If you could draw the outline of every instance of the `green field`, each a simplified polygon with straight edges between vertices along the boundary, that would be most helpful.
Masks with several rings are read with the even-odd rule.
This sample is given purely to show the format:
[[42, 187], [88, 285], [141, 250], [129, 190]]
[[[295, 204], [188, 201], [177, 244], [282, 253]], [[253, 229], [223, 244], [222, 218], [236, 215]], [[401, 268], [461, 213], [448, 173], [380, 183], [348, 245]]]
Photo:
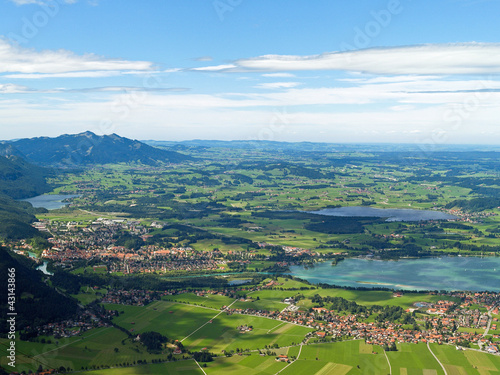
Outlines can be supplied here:
[[500, 357], [472, 350], [456, 350], [455, 346], [451, 345], [444, 345], [430, 344], [433, 351], [444, 365], [449, 375], [456, 375], [469, 374], [473, 375], [494, 374], [500, 374]]
[[[223, 350], [228, 351], [239, 349], [262, 349], [267, 345], [272, 345], [285, 346], [302, 341], [305, 335], [313, 329], [307, 328], [266, 318], [238, 314], [230, 315], [223, 313], [210, 323], [206, 325], [184, 341], [182, 343], [191, 350], [198, 350], [205, 347], [216, 353], [221, 353]], [[241, 332], [236, 328], [243, 325], [252, 326], [253, 330], [249, 332]]]
[[[207, 348], [215, 353], [239, 349], [254, 349], [263, 348], [267, 345], [274, 345], [283, 346], [301, 342], [305, 336], [311, 329], [262, 317], [236, 314], [231, 315], [215, 310], [194, 306], [164, 301], [157, 301], [145, 307], [105, 304], [106, 309], [122, 311], [124, 312], [114, 319], [115, 323], [135, 333], [139, 333], [154, 330], [170, 338], [179, 340], [190, 350], [199, 350], [203, 348]], [[236, 328], [243, 325], [252, 326], [253, 331], [242, 333]]]
[[[362, 341], [355, 340], [343, 342], [326, 344], [314, 344], [302, 346], [300, 357], [281, 374], [292, 375], [298, 374], [302, 375], [319, 374], [372, 374], [376, 375], [389, 373], [389, 368], [385, 357], [381, 348], [377, 346], [367, 345]], [[289, 349], [288, 356], [297, 356], [299, 352], [299, 348], [295, 347]]]
[[276, 311], [280, 311], [287, 307], [288, 305], [284, 303], [278, 301], [267, 299], [263, 299], [257, 300], [253, 299], [248, 301], [238, 301], [232, 305], [232, 308], [237, 309], [252, 309], [259, 310]]
[[[68, 339], [52, 339], [53, 344], [46, 344], [18, 341], [16, 347], [17, 355], [16, 370], [21, 371], [36, 370], [40, 364], [44, 368], [58, 368], [62, 366], [76, 370], [101, 366], [115, 366], [125, 363], [132, 364], [140, 359], [149, 361], [162, 357], [162, 355], [149, 354], [141, 344], [128, 340], [126, 334], [112, 327], [89, 330], [82, 335]], [[2, 355], [1, 364], [6, 365], [6, 358]]]
[[192, 332], [204, 323], [208, 321], [219, 312], [217, 310], [165, 301], [158, 301], [150, 304], [146, 307], [138, 306], [130, 306], [107, 304], [104, 305], [106, 309], [122, 311], [124, 312], [113, 320], [117, 324], [134, 333], [140, 333], [148, 331], [156, 331], [172, 339], [176, 339], [180, 340]]
[[206, 294], [205, 296], [198, 296], [192, 293], [183, 293], [185, 294], [166, 296], [162, 297], [163, 300], [168, 301], [175, 301], [189, 304], [198, 305], [215, 309], [220, 310], [223, 306], [227, 306], [235, 300], [225, 296], [219, 295]]
[[243, 374], [248, 375], [267, 374], [271, 375], [276, 373], [286, 366], [286, 364], [281, 362], [277, 362], [274, 356], [261, 356], [257, 354], [253, 354], [249, 355], [245, 354], [246, 355], [235, 355], [229, 358], [225, 357], [216, 358], [214, 361], [207, 364], [207, 368], [204, 368], [207, 374], [215, 374], [239, 375]]
[[204, 373], [193, 360], [181, 360], [183, 361], [156, 364], [152, 364], [130, 367], [106, 369], [79, 372], [80, 374], [87, 375], [140, 375], [145, 374], [150, 375], [158, 374], [175, 375], [201, 375]]
[[84, 305], [86, 305], [96, 300], [97, 299], [101, 298], [107, 293], [107, 289], [100, 289], [94, 290], [93, 288], [87, 287], [83, 287], [85, 288], [82, 288], [81, 292], [75, 295], [72, 296], [79, 300], [78, 301]]
[[444, 375], [442, 368], [432, 355], [425, 343], [413, 344], [402, 343], [397, 345], [398, 351], [394, 352], [387, 352], [387, 355], [391, 364], [392, 370], [394, 375], [417, 374], [425, 375], [430, 374]]

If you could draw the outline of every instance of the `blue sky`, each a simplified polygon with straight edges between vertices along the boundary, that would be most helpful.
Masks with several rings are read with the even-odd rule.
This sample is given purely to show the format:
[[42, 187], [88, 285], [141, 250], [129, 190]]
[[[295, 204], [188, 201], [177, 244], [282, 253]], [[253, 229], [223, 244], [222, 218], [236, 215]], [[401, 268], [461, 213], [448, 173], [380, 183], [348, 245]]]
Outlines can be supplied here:
[[140, 2], [125, 0], [0, 0], [0, 119], [1, 139], [40, 136], [52, 136], [89, 130], [99, 134], [114, 133], [136, 139], [180, 140], [199, 139], [346, 142], [460, 143], [499, 144], [500, 48], [498, 19], [500, 4], [499, 0], [358, 0], [354, 1], [332, 0], [149, 0]]

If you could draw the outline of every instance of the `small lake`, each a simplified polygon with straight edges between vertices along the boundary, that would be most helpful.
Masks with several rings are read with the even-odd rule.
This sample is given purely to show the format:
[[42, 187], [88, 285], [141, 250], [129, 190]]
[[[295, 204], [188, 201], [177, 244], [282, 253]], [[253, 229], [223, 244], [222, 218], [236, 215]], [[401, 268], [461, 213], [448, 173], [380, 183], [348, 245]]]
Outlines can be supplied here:
[[32, 204], [32, 206], [36, 208], [39, 207], [45, 208], [49, 210], [62, 208], [68, 204], [68, 202], [62, 202], [65, 200], [81, 196], [77, 194], [67, 194], [63, 195], [59, 194], [45, 194], [26, 199], [21, 200], [26, 201]]
[[393, 289], [420, 290], [448, 290], [492, 291], [500, 292], [500, 257], [444, 257], [440, 258], [402, 259], [395, 261], [387, 261], [349, 258], [339, 262], [336, 266], [332, 266], [330, 262], [319, 263], [312, 267], [294, 266], [290, 267], [292, 275], [306, 280], [314, 284], [323, 283], [340, 286], [373, 288], [378, 287]]
[[440, 220], [455, 219], [455, 216], [439, 211], [408, 209], [382, 209], [370, 207], [363, 207], [354, 206], [350, 207], [329, 208], [316, 211], [309, 211], [309, 213], [328, 216], [351, 217], [372, 217], [387, 218], [387, 221], [412, 221], [435, 220]]

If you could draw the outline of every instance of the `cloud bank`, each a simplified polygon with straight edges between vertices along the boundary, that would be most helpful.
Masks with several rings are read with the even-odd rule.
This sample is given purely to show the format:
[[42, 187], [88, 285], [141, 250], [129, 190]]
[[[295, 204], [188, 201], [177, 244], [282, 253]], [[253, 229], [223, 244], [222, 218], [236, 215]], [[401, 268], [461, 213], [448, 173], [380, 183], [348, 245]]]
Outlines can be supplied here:
[[246, 72], [250, 71], [273, 72], [319, 70], [334, 70], [358, 72], [381, 75], [475, 75], [500, 74], [500, 43], [472, 43], [448, 44], [431, 44], [411, 46], [374, 48], [351, 51], [335, 52], [304, 56], [290, 55], [267, 55], [251, 58], [237, 60], [231, 64], [198, 68], [194, 68], [195, 71], [223, 71]]
[[38, 51], [13, 45], [3, 39], [0, 39], [0, 73], [48, 74], [59, 74], [77, 72], [88, 72], [135, 71], [150, 71], [153, 67], [152, 62], [142, 61], [130, 61], [119, 59], [112, 59], [106, 58], [92, 54], [77, 55], [70, 51], [64, 50], [59, 50], [55, 51], [51, 50]]

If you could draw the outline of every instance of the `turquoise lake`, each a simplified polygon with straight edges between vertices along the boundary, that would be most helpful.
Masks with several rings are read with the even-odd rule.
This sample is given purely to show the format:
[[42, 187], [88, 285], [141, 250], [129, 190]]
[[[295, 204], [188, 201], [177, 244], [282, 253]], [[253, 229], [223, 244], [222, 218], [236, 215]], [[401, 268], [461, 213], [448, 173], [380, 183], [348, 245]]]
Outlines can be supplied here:
[[330, 262], [319, 263], [312, 267], [294, 266], [290, 267], [292, 275], [306, 280], [314, 284], [323, 283], [340, 286], [373, 288], [380, 287], [395, 289], [418, 290], [448, 290], [492, 291], [500, 292], [500, 257], [444, 257], [440, 258], [402, 259], [395, 261], [387, 261], [350, 258], [339, 262], [336, 266], [332, 266]]

